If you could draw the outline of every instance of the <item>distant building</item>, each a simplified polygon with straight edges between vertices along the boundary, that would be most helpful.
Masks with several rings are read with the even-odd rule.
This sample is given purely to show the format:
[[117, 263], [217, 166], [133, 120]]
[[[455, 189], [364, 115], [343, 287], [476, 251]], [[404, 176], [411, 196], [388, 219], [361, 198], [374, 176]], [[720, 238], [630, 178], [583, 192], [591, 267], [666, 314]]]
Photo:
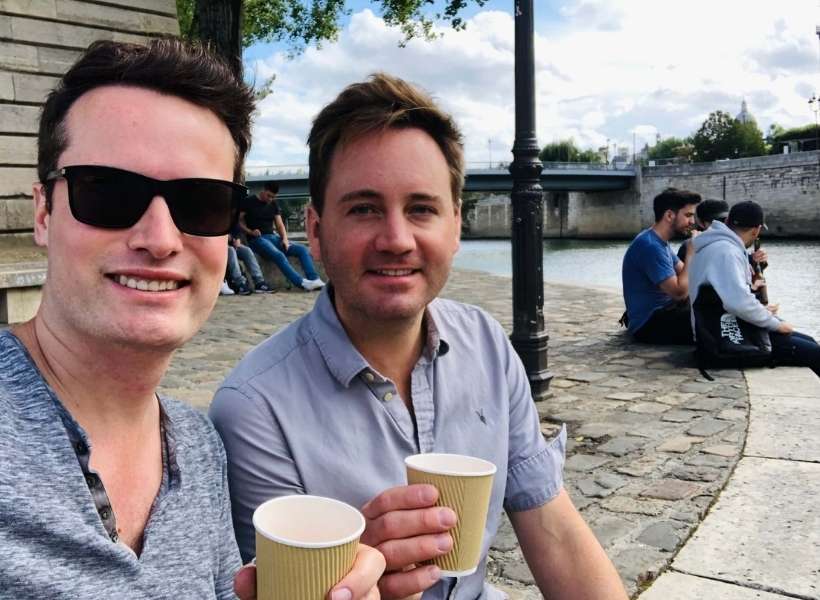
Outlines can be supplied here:
[[736, 120], [743, 124], [750, 123], [757, 123], [752, 115], [748, 110], [747, 103], [744, 98], [741, 105], [741, 110], [736, 117]]

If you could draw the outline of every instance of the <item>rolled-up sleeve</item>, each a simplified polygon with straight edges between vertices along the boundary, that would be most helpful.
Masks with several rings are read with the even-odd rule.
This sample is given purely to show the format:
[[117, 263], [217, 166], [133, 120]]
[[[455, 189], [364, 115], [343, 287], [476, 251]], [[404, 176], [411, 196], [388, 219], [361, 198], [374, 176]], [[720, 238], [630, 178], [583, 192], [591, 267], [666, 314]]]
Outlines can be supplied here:
[[539, 419], [523, 365], [505, 335], [502, 340], [507, 345], [506, 367], [508, 383], [510, 408], [508, 466], [504, 506], [505, 510], [515, 512], [527, 510], [543, 505], [559, 493], [563, 485], [563, 470], [567, 434], [564, 426], [556, 437], [547, 443], [540, 429]]

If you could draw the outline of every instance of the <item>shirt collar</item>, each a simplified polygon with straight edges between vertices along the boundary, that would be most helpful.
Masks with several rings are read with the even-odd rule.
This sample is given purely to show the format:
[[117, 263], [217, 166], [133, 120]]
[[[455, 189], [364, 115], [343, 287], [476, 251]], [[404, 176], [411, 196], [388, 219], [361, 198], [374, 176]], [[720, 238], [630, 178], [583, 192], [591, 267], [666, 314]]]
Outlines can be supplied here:
[[[331, 298], [333, 291], [332, 284], [328, 284], [321, 292], [309, 316], [308, 324], [312, 335], [329, 370], [340, 384], [348, 388], [354, 378], [364, 371], [373, 369], [352, 343], [346, 331], [340, 322]], [[426, 308], [425, 317], [427, 325], [427, 338], [422, 356], [430, 362], [447, 353], [449, 346], [442, 337], [440, 324], [441, 320], [436, 299]]]

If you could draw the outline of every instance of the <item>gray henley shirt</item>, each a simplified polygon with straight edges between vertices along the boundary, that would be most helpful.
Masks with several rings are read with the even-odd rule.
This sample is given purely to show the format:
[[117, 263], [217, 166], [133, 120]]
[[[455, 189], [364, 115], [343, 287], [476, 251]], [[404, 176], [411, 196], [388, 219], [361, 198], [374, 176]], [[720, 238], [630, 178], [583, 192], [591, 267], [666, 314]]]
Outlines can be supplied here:
[[163, 481], [144, 532], [143, 549], [139, 557], [109, 531], [114, 518], [100, 479], [92, 470], [84, 473], [82, 465], [94, 451], [84, 431], [66, 410], [41, 375], [22, 344], [8, 331], [0, 332], [0, 554], [0, 598], [87, 600], [189, 598], [233, 598], [232, 577], [241, 564], [232, 529], [224, 450], [218, 436], [204, 415], [179, 402], [161, 398], [166, 447]]

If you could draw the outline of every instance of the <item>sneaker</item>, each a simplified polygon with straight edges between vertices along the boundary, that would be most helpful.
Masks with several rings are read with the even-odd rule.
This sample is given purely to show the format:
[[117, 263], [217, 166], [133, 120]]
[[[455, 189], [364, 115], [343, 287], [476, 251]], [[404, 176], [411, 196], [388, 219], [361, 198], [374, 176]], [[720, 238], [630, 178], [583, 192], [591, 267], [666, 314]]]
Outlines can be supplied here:
[[254, 285], [254, 293], [274, 293], [276, 290], [271, 287], [268, 283], [263, 280], [258, 281]]
[[221, 288], [219, 292], [220, 297], [221, 296], [225, 296], [234, 295], [235, 293], [229, 286], [226, 281], [223, 280]]
[[236, 285], [236, 291], [239, 295], [244, 296], [250, 295], [253, 293], [246, 282], [242, 281]]
[[303, 279], [301, 283], [301, 287], [307, 291], [312, 291], [319, 290], [325, 286], [325, 284], [322, 280], [317, 278], [318, 279], [307, 280], [309, 279]]

